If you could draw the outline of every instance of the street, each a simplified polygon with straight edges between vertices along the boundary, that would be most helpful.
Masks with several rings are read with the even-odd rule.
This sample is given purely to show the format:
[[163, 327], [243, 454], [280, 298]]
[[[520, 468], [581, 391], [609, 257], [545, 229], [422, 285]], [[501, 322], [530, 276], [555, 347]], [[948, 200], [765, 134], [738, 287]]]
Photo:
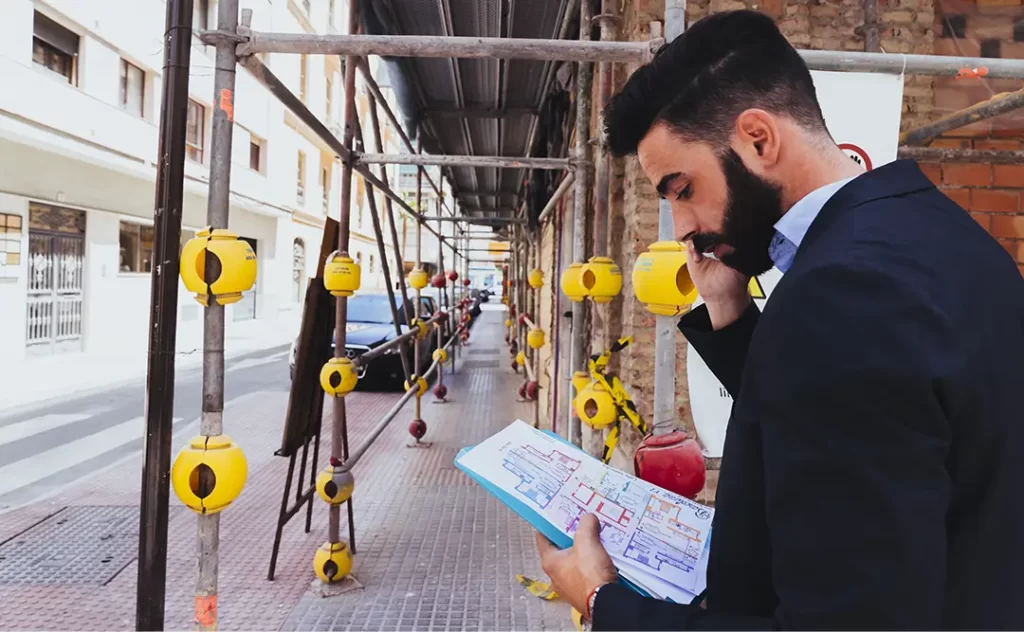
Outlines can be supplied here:
[[[6, 416], [0, 409], [0, 511], [42, 499], [65, 486], [141, 452], [145, 427], [145, 376], [135, 383], [68, 400], [53, 398], [52, 403]], [[227, 359], [225, 366], [225, 404], [229, 407], [233, 400], [250, 394], [272, 391], [285, 392], [289, 389], [287, 346], [280, 346]], [[201, 408], [201, 367], [196, 366], [177, 370], [174, 403], [174, 453], [196, 432]], [[226, 426], [238, 428], [233, 419], [228, 419]]]

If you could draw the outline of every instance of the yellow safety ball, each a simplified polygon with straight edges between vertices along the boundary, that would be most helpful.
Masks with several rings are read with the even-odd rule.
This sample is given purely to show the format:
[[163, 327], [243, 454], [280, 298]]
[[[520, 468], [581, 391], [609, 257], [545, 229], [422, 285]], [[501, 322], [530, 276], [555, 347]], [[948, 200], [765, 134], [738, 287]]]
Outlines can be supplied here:
[[354, 478], [350, 472], [338, 467], [327, 465], [318, 475], [316, 481], [316, 490], [319, 496], [327, 503], [333, 505], [340, 505], [349, 499], [352, 495], [354, 487]]
[[318, 578], [325, 583], [331, 583], [340, 581], [351, 573], [352, 567], [352, 554], [346, 542], [333, 543], [328, 542], [319, 547], [314, 557], [314, 570]]
[[414, 384], [418, 391], [416, 397], [422, 397], [425, 393], [428, 387], [427, 381], [422, 377], [413, 374], [412, 379], [412, 386], [408, 380], [403, 384], [406, 391], [412, 390]]
[[243, 451], [227, 435], [205, 436], [195, 436], [177, 455], [171, 467], [171, 482], [178, 499], [190, 509], [200, 514], [214, 514], [222, 510], [237, 498], [244, 487], [247, 477], [247, 463]]
[[582, 263], [577, 262], [569, 265], [563, 273], [560, 280], [560, 287], [563, 294], [573, 302], [582, 302], [587, 295], [587, 291], [583, 284], [581, 279]]
[[[237, 302], [242, 299], [242, 293], [251, 289], [255, 283], [257, 272], [256, 255], [251, 246], [231, 231], [206, 227], [183, 245], [179, 271], [183, 283], [201, 305], [207, 306], [211, 296], [216, 304], [225, 305]], [[205, 277], [207, 256], [219, 263], [220, 274], [208, 284]]]
[[513, 322], [515, 322], [511, 319], [506, 319], [505, 324], [506, 328], [510, 328], [513, 326]]
[[594, 257], [582, 266], [580, 280], [589, 297], [596, 303], [607, 303], [620, 293], [623, 282], [621, 268], [608, 257]]
[[579, 611], [572, 607], [571, 612], [571, 617], [575, 627], [581, 632], [583, 632], [584, 628], [582, 620], [582, 615]]
[[417, 290], [422, 290], [427, 286], [429, 281], [427, 272], [421, 268], [416, 268], [411, 271], [408, 277], [409, 286]]
[[439, 348], [434, 351], [432, 355], [432, 359], [440, 364], [447, 362], [449, 357], [447, 352], [444, 348]]
[[416, 337], [421, 339], [428, 335], [429, 330], [425, 322], [418, 318], [414, 318], [411, 322], [411, 327], [418, 330]]
[[355, 389], [358, 382], [358, 375], [355, 364], [347, 358], [332, 357], [322, 368], [320, 375], [320, 383], [325, 393], [334, 397], [344, 397]]
[[659, 241], [651, 245], [648, 250], [637, 258], [633, 268], [631, 277], [635, 296], [653, 314], [664, 316], [678, 316], [696, 301], [698, 293], [688, 271], [687, 253], [683, 244], [672, 241]]
[[538, 328], [530, 330], [527, 335], [527, 343], [529, 347], [536, 350], [542, 348], [545, 343], [545, 335], [544, 331]]
[[323, 278], [324, 287], [334, 296], [339, 297], [350, 297], [360, 288], [361, 280], [361, 266], [346, 254], [335, 251], [328, 256], [325, 263]]
[[578, 394], [591, 382], [591, 379], [587, 372], [581, 371], [576, 371], [571, 378], [571, 383], [574, 389], [574, 392]]
[[580, 391], [575, 399], [574, 406], [577, 415], [583, 423], [597, 430], [606, 428], [614, 424], [618, 419], [618, 412], [613, 398], [601, 383], [595, 381], [590, 383]]
[[544, 284], [544, 275], [542, 269], [532, 269], [528, 275], [527, 281], [531, 288], [536, 289], [540, 289]]
[[526, 357], [524, 352], [520, 350], [515, 357], [516, 363], [521, 366], [524, 366], [526, 362]]

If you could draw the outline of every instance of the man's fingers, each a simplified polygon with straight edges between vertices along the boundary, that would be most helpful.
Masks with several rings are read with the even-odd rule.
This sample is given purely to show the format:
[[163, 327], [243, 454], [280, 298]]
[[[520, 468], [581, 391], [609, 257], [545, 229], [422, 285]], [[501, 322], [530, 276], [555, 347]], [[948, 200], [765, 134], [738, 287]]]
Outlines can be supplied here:
[[556, 546], [541, 533], [538, 531], [535, 535], [537, 549], [542, 558], [559, 550]]
[[594, 515], [589, 513], [582, 516], [575, 534], [575, 543], [600, 544], [600, 523]]

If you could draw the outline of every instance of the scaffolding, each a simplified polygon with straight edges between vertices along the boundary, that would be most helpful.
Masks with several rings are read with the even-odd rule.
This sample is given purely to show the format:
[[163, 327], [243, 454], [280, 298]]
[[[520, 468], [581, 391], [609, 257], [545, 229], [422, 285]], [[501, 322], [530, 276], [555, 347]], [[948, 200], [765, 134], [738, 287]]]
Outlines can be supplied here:
[[[337, 248], [343, 254], [348, 248], [353, 176], [357, 174], [368, 184], [371, 216], [392, 306], [397, 304], [385, 250], [388, 240], [394, 251], [403, 310], [411, 304], [394, 219], [394, 206], [415, 222], [418, 237], [426, 230], [439, 241], [438, 270], [445, 272], [445, 251], [451, 253], [450, 269], [468, 279], [471, 253], [484, 251], [470, 246], [471, 226], [503, 226], [511, 240], [509, 250], [488, 263], [506, 263], [512, 283], [508, 290], [511, 313], [524, 315], [531, 328], [538, 324], [539, 297], [526, 289], [526, 278], [540, 260], [538, 237], [530, 236], [524, 203], [517, 208], [470, 209], [459, 201], [466, 196], [507, 195], [501, 187], [460, 192], [452, 185], [451, 208], [441, 183], [430, 180], [424, 166], [554, 170], [565, 174], [539, 215], [540, 225], [556, 220], [557, 271], [566, 261], [561, 252], [562, 230], [571, 231], [571, 263], [607, 254], [611, 159], [599, 145], [595, 157], [590, 135], [595, 64], [599, 110], [611, 95], [613, 63], [642, 63], [684, 30], [685, 0], [666, 0], [665, 23], [654, 25], [649, 42], [617, 42], [618, 2], [602, 0], [600, 15], [593, 15], [593, 2], [568, 0], [556, 39], [358, 34], [360, 2], [350, 1], [347, 34], [264, 33], [251, 30], [251, 10], [238, 11], [238, 0], [220, 0], [217, 29], [201, 33], [202, 41], [217, 47], [209, 216], [212, 227], [226, 227], [230, 168], [233, 92], [236, 64], [243, 67], [321, 140], [343, 164]], [[571, 62], [575, 67], [575, 143], [568, 157], [423, 154], [421, 129], [414, 146], [368, 69], [367, 55], [389, 57], [492, 58]], [[168, 0], [155, 208], [154, 259], [164, 264], [153, 267], [146, 419], [147, 429], [141, 505], [137, 629], [162, 629], [165, 585], [175, 338], [185, 136], [192, 25], [192, 0]], [[848, 71], [955, 76], [963, 70], [985, 67], [990, 78], [1024, 79], [1024, 60], [876, 53], [877, 26], [866, 24], [866, 51], [799, 51], [812, 70]], [[341, 55], [345, 61], [344, 135], [339, 138], [257, 57], [258, 53]], [[551, 417], [567, 416], [568, 437], [577, 447], [583, 444], [581, 421], [558, 406], [569, 398], [571, 375], [586, 368], [588, 302], [573, 302], [571, 324], [561, 317], [561, 297], [555, 295], [553, 340], [569, 338], [568, 353], [556, 348]], [[415, 380], [443, 369], [436, 358], [424, 376], [416, 376], [422, 360], [418, 344], [411, 359], [401, 354], [409, 389], [355, 448], [349, 445], [344, 397], [334, 398], [331, 463], [347, 473], [415, 395], [415, 424], [422, 424]], [[223, 310], [206, 310], [203, 434], [219, 434], [223, 400]], [[672, 320], [658, 318], [653, 431], [669, 432], [674, 424], [674, 330]], [[904, 135], [903, 141], [918, 145], [947, 130], [1022, 106], [1024, 99], [1016, 92]], [[200, 564], [197, 600], [216, 596], [217, 521], [201, 516], [199, 530]], [[919, 160], [977, 160], [998, 163], [1020, 163], [1024, 153], [904, 146], [898, 155]], [[418, 165], [415, 209], [393, 190], [382, 167], [389, 164]], [[370, 94], [374, 152], [357, 151], [353, 144], [363, 136], [355, 105], [357, 73]], [[455, 351], [467, 333], [456, 317], [456, 292], [443, 294], [451, 313], [439, 312], [423, 326], [445, 323], [450, 338], [442, 348]], [[381, 107], [409, 154], [384, 154], [377, 108]], [[347, 297], [338, 296], [335, 307], [335, 355], [340, 358], [345, 349]], [[489, 112], [465, 108], [439, 113], [443, 117], [533, 116], [533, 112]], [[438, 196], [437, 214], [424, 215], [421, 202], [424, 179]], [[340, 506], [330, 507], [329, 543], [340, 543]], [[664, 206], [659, 212], [659, 239], [673, 239], [670, 214]], [[541, 366], [534, 351], [523, 365], [529, 381], [536, 381]], [[384, 236], [374, 191], [383, 193], [390, 234]], [[588, 253], [587, 216], [594, 195], [594, 253]], [[564, 220], [555, 208], [572, 191], [571, 216]], [[573, 19], [580, 24], [578, 40], [564, 40]], [[417, 238], [414, 269], [422, 269], [421, 238]], [[524, 327], [517, 327], [516, 345], [525, 350]], [[354, 539], [352, 503], [347, 502], [350, 539]], [[396, 345], [416, 336], [397, 329]], [[422, 321], [421, 300], [414, 300], [416, 313], [405, 315]], [[442, 226], [454, 223], [461, 233], [448, 235]], [[600, 26], [600, 40], [591, 40], [592, 25]]]

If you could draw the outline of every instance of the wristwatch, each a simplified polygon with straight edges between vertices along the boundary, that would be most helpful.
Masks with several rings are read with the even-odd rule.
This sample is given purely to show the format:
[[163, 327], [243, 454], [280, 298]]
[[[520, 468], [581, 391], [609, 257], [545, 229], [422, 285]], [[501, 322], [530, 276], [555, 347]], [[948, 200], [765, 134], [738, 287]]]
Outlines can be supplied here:
[[590, 632], [592, 629], [592, 625], [593, 609], [598, 593], [608, 583], [597, 586], [592, 592], [588, 600], [587, 607], [587, 612], [589, 616], [582, 620], [584, 632]]

